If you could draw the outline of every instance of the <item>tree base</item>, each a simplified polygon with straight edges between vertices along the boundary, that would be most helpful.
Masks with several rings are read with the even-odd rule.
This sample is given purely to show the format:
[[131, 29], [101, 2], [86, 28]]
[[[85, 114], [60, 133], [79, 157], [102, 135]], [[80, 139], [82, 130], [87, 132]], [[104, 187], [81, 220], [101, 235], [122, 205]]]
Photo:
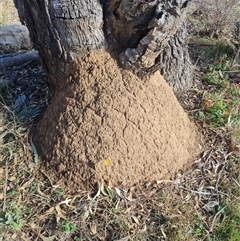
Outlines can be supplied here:
[[171, 89], [158, 72], [143, 81], [129, 71], [120, 68], [107, 52], [100, 51], [91, 53], [78, 61], [76, 65], [79, 71], [68, 79], [65, 90], [57, 93], [37, 128], [34, 138], [35, 143], [42, 158], [41, 164], [43, 169], [54, 182], [62, 181], [71, 192], [76, 192], [80, 189], [86, 189], [97, 181], [103, 180], [111, 182], [115, 186], [126, 187], [144, 181], [158, 180], [164, 178], [171, 178], [180, 169], [190, 164], [199, 152], [197, 147], [196, 128], [190, 121], [187, 115], [179, 104]]

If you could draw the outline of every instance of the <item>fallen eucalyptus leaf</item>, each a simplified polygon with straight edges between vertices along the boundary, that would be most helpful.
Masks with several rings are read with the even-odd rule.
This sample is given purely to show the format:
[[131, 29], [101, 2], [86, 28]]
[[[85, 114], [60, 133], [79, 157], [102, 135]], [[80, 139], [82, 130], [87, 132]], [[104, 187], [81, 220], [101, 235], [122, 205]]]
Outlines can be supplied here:
[[42, 240], [43, 241], [53, 241], [56, 237], [56, 235], [50, 236], [51, 237], [46, 237], [42, 235], [40, 235], [40, 237]]

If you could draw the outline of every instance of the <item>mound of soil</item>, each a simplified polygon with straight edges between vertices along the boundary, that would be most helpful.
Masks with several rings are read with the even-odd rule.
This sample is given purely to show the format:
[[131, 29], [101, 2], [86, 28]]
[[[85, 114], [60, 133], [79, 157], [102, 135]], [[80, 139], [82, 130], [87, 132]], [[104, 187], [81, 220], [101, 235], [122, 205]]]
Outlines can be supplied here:
[[101, 51], [91, 53], [78, 61], [79, 71], [66, 86], [65, 90], [57, 93], [36, 130], [34, 140], [42, 159], [42, 167], [48, 176], [56, 182], [61, 181], [73, 192], [90, 187], [89, 185], [101, 180], [109, 181], [115, 186], [126, 187], [144, 181], [158, 180], [164, 178], [170, 178], [180, 169], [190, 164], [198, 153], [195, 127], [179, 104], [171, 89], [158, 72], [143, 81], [129, 71], [121, 69], [108, 53]]

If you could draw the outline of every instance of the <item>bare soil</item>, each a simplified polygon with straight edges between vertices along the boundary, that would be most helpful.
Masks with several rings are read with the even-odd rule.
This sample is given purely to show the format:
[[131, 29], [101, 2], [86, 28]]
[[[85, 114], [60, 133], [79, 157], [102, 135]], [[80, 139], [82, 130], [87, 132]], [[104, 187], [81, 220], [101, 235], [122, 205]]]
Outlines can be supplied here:
[[190, 166], [198, 153], [197, 133], [195, 125], [190, 121], [187, 115], [179, 104], [171, 89], [158, 72], [143, 81], [129, 71], [121, 69], [107, 52], [98, 51], [78, 60], [79, 72], [78, 81], [69, 81], [64, 91], [57, 93], [36, 130], [34, 140], [42, 157], [42, 170], [56, 183], [63, 183], [72, 192], [76, 192], [81, 189], [86, 189], [98, 181], [104, 180], [114, 186], [127, 187], [140, 182], [170, 178], [174, 176], [183, 167]]

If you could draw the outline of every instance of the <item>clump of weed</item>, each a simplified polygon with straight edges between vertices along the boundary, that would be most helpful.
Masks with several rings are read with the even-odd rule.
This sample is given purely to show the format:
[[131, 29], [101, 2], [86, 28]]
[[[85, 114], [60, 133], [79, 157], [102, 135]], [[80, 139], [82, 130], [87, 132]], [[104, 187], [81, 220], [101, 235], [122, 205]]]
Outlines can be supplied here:
[[[198, 118], [205, 122], [213, 127], [231, 127], [234, 123], [239, 121], [240, 120], [240, 116], [239, 107], [240, 95], [237, 99], [233, 98], [227, 97], [227, 93], [229, 90], [222, 90], [216, 93], [210, 93], [204, 96], [203, 103], [203, 110], [198, 112], [197, 115]], [[236, 87], [231, 87], [234, 88]]]
[[240, 240], [240, 209], [239, 200], [236, 202], [226, 204], [225, 208], [221, 215], [219, 220], [217, 223], [213, 233], [215, 240], [219, 241], [223, 240], [232, 241], [236, 241]]
[[202, 110], [197, 113], [197, 118], [205, 122], [213, 127], [229, 127], [233, 126], [236, 122], [240, 121], [240, 86], [237, 84], [229, 82], [228, 76], [223, 72], [230, 68], [231, 62], [226, 54], [224, 55], [207, 68], [207, 72], [202, 79], [209, 85], [210, 91], [203, 95], [202, 106]]
[[9, 207], [5, 210], [7, 211], [1, 213], [0, 216], [0, 226], [4, 227], [4, 226], [11, 229], [18, 230], [21, 228], [21, 221], [23, 217], [22, 210], [14, 203], [10, 203]]
[[77, 227], [75, 223], [68, 222], [64, 222], [62, 225], [62, 230], [63, 232], [68, 234], [72, 232], [75, 232], [77, 229]]

